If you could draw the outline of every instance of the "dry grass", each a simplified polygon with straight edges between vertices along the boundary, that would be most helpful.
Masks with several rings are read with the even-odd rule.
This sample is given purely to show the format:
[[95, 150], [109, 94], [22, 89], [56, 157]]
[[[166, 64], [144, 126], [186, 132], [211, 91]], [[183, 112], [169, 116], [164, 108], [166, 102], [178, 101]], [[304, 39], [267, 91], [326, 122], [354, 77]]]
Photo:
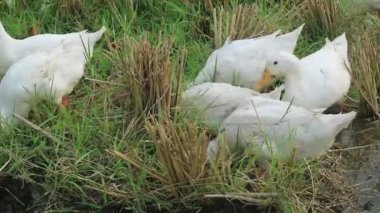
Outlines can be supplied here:
[[[207, 140], [205, 133], [189, 123], [181, 125], [169, 120], [165, 121], [151, 121], [146, 127], [152, 138], [155, 145], [158, 162], [154, 167], [148, 168], [149, 177], [153, 178], [161, 183], [162, 187], [151, 191], [159, 196], [165, 195], [167, 200], [172, 198], [171, 203], [179, 203], [191, 200], [197, 200], [204, 204], [208, 202], [208, 206], [218, 199], [225, 199], [227, 203], [233, 200], [238, 200], [246, 204], [259, 206], [263, 208], [268, 207], [277, 211], [298, 212], [341, 212], [348, 206], [352, 205], [355, 199], [355, 189], [350, 186], [344, 174], [345, 169], [341, 155], [336, 152], [320, 160], [321, 164], [314, 162], [302, 162], [295, 165], [274, 162], [267, 177], [261, 175], [260, 170], [247, 165], [252, 160], [247, 159], [233, 163], [229, 161], [217, 161], [216, 168], [207, 162], [205, 155]], [[140, 172], [144, 171], [142, 160], [135, 155], [128, 153], [122, 153], [112, 150], [111, 153], [124, 160]]]
[[213, 11], [214, 9], [215, 8], [220, 6], [226, 8], [228, 5], [228, 0], [215, 1], [211, 0], [204, 0], [204, 6], [207, 11]]
[[266, 19], [259, 15], [259, 8], [255, 4], [249, 5], [243, 4], [245, 5], [236, 5], [231, 8], [233, 9], [227, 9], [222, 7], [218, 7], [213, 9], [213, 19], [212, 28], [214, 35], [215, 48], [220, 48], [224, 42], [229, 36], [233, 40], [245, 38], [252, 36], [260, 35], [268, 31], [268, 24]]
[[113, 45], [113, 51], [119, 51], [119, 57], [111, 59], [116, 69], [120, 71], [117, 76], [125, 86], [121, 90], [120, 98], [126, 100], [130, 100], [130, 102], [125, 104], [129, 109], [134, 111], [134, 116], [145, 124], [144, 132], [146, 132], [155, 146], [155, 152], [158, 160], [154, 167], [148, 168], [144, 168], [144, 161], [137, 155], [126, 154], [115, 151], [109, 151], [113, 154], [125, 160], [128, 164], [141, 171], [146, 170], [149, 176], [162, 184], [164, 193], [176, 199], [180, 199], [187, 196], [196, 189], [209, 173], [206, 165], [207, 161], [207, 157], [206, 153], [208, 141], [205, 130], [201, 130], [194, 123], [187, 121], [179, 121], [174, 109], [180, 100], [180, 94], [181, 90], [180, 85], [186, 53], [185, 48], [176, 58], [172, 42], [168, 40], [161, 40], [160, 37], [157, 45], [153, 45], [145, 39], [138, 42], [132, 39], [127, 39], [120, 44]]
[[57, 0], [57, 4], [58, 12], [59, 12], [66, 15], [72, 15], [80, 12], [82, 8], [83, 4], [83, 0]]
[[[215, 7], [224, 7], [224, 8], [228, 7], [229, 3], [229, 1], [227, 0], [203, 0], [202, 4], [201, 2], [202, 8], [202, 9], [206, 11], [207, 12], [212, 12]], [[187, 4], [191, 3], [196, 4], [197, 4], [201, 1], [197, 0], [183, 0], [181, 1]]]
[[378, 39], [380, 35], [379, 29], [368, 27], [364, 27], [360, 30], [357, 30], [353, 37], [354, 41], [353, 45], [351, 45], [350, 52], [351, 52], [353, 65], [351, 74], [353, 83], [355, 87], [360, 93], [360, 113], [367, 116], [373, 114], [380, 117], [380, 102], [379, 97], [380, 83], [380, 47], [376, 39]]
[[122, 99], [130, 101], [126, 105], [130, 111], [134, 112], [135, 116], [143, 119], [150, 115], [165, 114], [169, 114], [171, 109], [176, 106], [179, 100], [179, 94], [181, 83], [184, 63], [186, 55], [186, 51], [184, 48], [178, 58], [174, 59], [170, 57], [173, 53], [173, 45], [171, 41], [167, 40], [162, 41], [159, 37], [157, 45], [153, 45], [145, 39], [138, 41], [128, 38], [118, 44], [112, 51], [118, 50], [118, 57], [112, 59], [115, 68], [119, 71], [116, 77], [126, 87], [122, 87], [118, 95]]
[[167, 179], [168, 184], [172, 186], [177, 186], [172, 189], [172, 194], [177, 198], [188, 195], [193, 191], [194, 191], [193, 186], [202, 182], [208, 175], [207, 160], [207, 156], [206, 152], [207, 148], [208, 140], [204, 130], [197, 129], [197, 127], [190, 123], [185, 123], [183, 127], [178, 127], [182, 124], [175, 124], [172, 120], [167, 119], [158, 120], [154, 119], [149, 122], [147, 122], [146, 127], [155, 145], [157, 158], [162, 166], [163, 174]]
[[144, 171], [148, 173], [150, 178], [160, 182], [162, 188], [158, 190], [153, 188], [160, 196], [164, 193], [167, 198], [171, 197], [178, 201], [190, 196], [199, 189], [203, 189], [206, 183], [210, 183], [215, 180], [208, 164], [206, 149], [207, 151], [208, 138], [206, 135], [206, 131], [199, 128], [191, 122], [178, 123], [173, 121], [167, 117], [157, 119], [153, 117], [147, 121], [145, 127], [155, 146], [157, 161], [152, 167], [148, 168], [144, 167], [143, 159], [136, 155], [129, 153], [121, 153], [117, 151], [110, 151], [108, 152], [122, 159], [140, 172]]
[[[355, 191], [349, 184], [344, 175], [345, 167], [343, 164], [343, 160], [340, 154], [335, 153], [332, 155], [327, 156], [320, 160], [321, 164], [317, 165], [313, 162], [304, 162], [297, 165], [290, 165], [279, 164], [272, 168], [270, 178], [262, 182], [256, 181], [256, 186], [260, 192], [264, 193], [273, 191], [278, 192], [278, 198], [270, 204], [279, 210], [287, 209], [287, 212], [342, 212], [345, 208], [353, 203], [355, 198]], [[281, 202], [285, 198], [289, 203]]]
[[345, 17], [340, 0], [304, 0], [301, 4], [298, 11], [299, 16], [306, 24], [305, 32], [306, 32], [311, 36], [325, 36], [334, 37], [340, 32], [336, 29], [344, 24]]

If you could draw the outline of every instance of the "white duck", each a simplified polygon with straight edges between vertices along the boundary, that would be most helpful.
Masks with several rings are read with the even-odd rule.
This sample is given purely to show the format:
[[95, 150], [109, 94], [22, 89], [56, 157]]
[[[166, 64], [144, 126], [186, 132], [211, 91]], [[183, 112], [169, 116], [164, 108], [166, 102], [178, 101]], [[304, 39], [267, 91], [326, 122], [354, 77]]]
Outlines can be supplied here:
[[223, 82], [254, 89], [254, 85], [260, 80], [263, 74], [265, 65], [266, 53], [272, 50], [281, 50], [289, 53], [293, 53], [299, 36], [304, 25], [303, 23], [302, 25], [293, 31], [283, 35], [277, 36], [280, 31], [277, 31], [269, 35], [256, 38], [252, 38], [232, 41], [228, 39], [222, 47], [214, 51], [209, 57], [204, 68], [201, 71], [193, 82], [195, 85], [206, 82]]
[[69, 43], [62, 44], [53, 49], [35, 52], [19, 60], [10, 67], [0, 84], [0, 113], [2, 120], [11, 124], [17, 122], [13, 117], [13, 112], [23, 117], [27, 117], [30, 110], [32, 101], [36, 98], [43, 99], [52, 98], [58, 104], [62, 104], [62, 100], [63, 96], [69, 94], [78, 83], [84, 73], [85, 65], [87, 61], [82, 46], [75, 42]]
[[347, 54], [347, 41], [344, 33], [331, 42], [326, 38], [326, 44], [318, 51], [306, 57], [299, 59], [294, 55], [286, 52], [275, 52], [270, 55], [266, 65], [266, 71], [273, 75], [285, 77], [285, 91], [283, 100], [288, 101], [292, 101], [295, 105], [310, 109], [323, 108], [327, 108], [341, 100], [349, 90], [351, 78], [349, 72], [350, 67]]
[[312, 111], [292, 105], [288, 102], [255, 96], [250, 99], [250, 103], [236, 109], [224, 122], [221, 130], [217, 138], [210, 142], [208, 149], [209, 158], [213, 158], [218, 148], [219, 142], [223, 140], [232, 149], [249, 147], [256, 156], [261, 160], [268, 160], [275, 156], [280, 160], [286, 160], [294, 156], [297, 161], [306, 158], [311, 159], [315, 159], [326, 153], [335, 141], [335, 137], [342, 129], [347, 127], [356, 116], [356, 112], [352, 112], [344, 114], [339, 114], [333, 115], [320, 113], [321, 109], [317, 111]]
[[243, 104], [253, 96], [257, 96], [259, 95], [264, 97], [276, 99], [280, 100], [281, 93], [284, 88], [285, 87], [281, 86], [269, 93], [261, 94], [250, 89], [231, 85], [226, 83], [221, 83], [207, 82], [202, 84], [196, 85], [187, 90], [182, 93], [182, 101], [184, 102], [184, 106], [193, 106], [200, 114], [203, 120], [207, 122], [219, 125], [223, 122], [225, 118], [235, 110], [238, 106]]
[[60, 45], [62, 41], [69, 43], [74, 42], [85, 47], [86, 52], [92, 54], [95, 43], [101, 38], [103, 34], [106, 29], [103, 27], [98, 31], [93, 33], [89, 33], [85, 30], [80, 32], [64, 34], [41, 34], [33, 36], [23, 39], [15, 39], [10, 36], [5, 30], [3, 26], [0, 21], [0, 78], [5, 75], [9, 67], [18, 60], [24, 57], [37, 51], [50, 50], [48, 49], [54, 48]]

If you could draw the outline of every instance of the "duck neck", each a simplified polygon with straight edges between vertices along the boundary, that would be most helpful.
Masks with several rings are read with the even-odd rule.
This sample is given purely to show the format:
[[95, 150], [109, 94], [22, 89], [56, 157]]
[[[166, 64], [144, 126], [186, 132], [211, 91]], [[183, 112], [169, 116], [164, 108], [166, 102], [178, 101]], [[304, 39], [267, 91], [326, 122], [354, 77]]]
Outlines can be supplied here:
[[15, 42], [17, 40], [15, 39], [9, 35], [1, 24], [0, 25], [0, 43], [1, 45]]
[[296, 62], [295, 61], [288, 71], [286, 76], [285, 77], [285, 90], [291, 94], [300, 90], [303, 90], [304, 86], [306, 86], [301, 79], [303, 78], [303, 74], [299, 61]]
[[285, 76], [285, 82], [287, 82], [291, 83], [292, 82], [297, 81], [301, 78], [303, 73], [300, 65], [300, 61], [295, 59], [287, 71], [287, 72]]
[[6, 32], [2, 26], [0, 26], [0, 51], [1, 55], [0, 60], [0, 75], [4, 75], [6, 71], [9, 67], [11, 65], [10, 62], [15, 60], [15, 52], [20, 51], [24, 51], [19, 49], [18, 45], [19, 43], [18, 42], [19, 40], [13, 38]]
[[8, 34], [2, 26], [0, 26], [0, 52], [3, 54], [7, 52], [11, 51], [15, 48], [14, 44], [17, 43], [17, 39], [15, 39]]

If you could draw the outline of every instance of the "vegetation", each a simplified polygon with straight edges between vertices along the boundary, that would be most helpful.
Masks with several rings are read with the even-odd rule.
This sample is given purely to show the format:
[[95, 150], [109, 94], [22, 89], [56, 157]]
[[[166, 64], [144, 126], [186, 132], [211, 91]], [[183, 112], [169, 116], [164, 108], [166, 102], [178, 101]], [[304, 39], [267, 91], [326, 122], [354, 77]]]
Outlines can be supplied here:
[[255, 166], [254, 157], [245, 154], [239, 160], [227, 156], [225, 148], [220, 152], [215, 163], [209, 163], [206, 158], [206, 148], [213, 131], [193, 116], [178, 109], [181, 92], [200, 70], [213, 49], [221, 46], [227, 36], [233, 39], [260, 35], [280, 29], [286, 32], [305, 22], [306, 33], [302, 34], [295, 54], [302, 57], [321, 47], [327, 35], [331, 38], [345, 31], [349, 38], [353, 83], [349, 98], [360, 102], [361, 111], [368, 115], [380, 116], [378, 93], [380, 87], [379, 44], [380, 21], [377, 17], [367, 14], [352, 14], [348, 12], [349, 1], [310, 1], [242, 0], [224, 1], [162, 0], [124, 1], [90, 0], [29, 1], [18, 0], [13, 9], [0, 2], [0, 20], [9, 33], [20, 39], [36, 33], [64, 33], [86, 29], [93, 31], [105, 25], [108, 29], [102, 40], [97, 44], [94, 55], [86, 69], [85, 77], [70, 96], [70, 104], [67, 110], [61, 112], [52, 102], [37, 103], [25, 124], [14, 129], [2, 129], [0, 133], [0, 182], [3, 187], [9, 185], [9, 176], [33, 185], [35, 203], [24, 203], [13, 200], [13, 205], [28, 209], [36, 208], [46, 211], [90, 210], [94, 211], [120, 209], [142, 212], [147, 211], [178, 211], [186, 209], [196, 212], [201, 208], [207, 212], [220, 211], [230, 204], [227, 200], [239, 201], [264, 211], [277, 212], [332, 212], [341, 210], [355, 199], [353, 191], [342, 176], [344, 169], [340, 154], [331, 154], [318, 161], [284, 164], [273, 160], [267, 177]]

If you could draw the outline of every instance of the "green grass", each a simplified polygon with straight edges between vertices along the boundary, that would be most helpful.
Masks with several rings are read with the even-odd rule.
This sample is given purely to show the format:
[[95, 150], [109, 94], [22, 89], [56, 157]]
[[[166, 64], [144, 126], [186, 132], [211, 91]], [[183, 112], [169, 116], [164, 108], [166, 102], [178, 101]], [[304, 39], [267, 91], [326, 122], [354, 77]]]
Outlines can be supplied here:
[[[167, 52], [171, 65], [165, 72], [174, 74], [170, 77], [175, 83], [179, 72], [183, 72], [181, 83], [182, 87], [192, 80], [201, 69], [215, 45], [212, 27], [213, 19], [212, 12], [204, 6], [204, 1], [174, 1], [162, 0], [126, 1], [84, 0], [79, 11], [70, 11], [51, 0], [41, 7], [43, 1], [34, 1], [23, 8], [10, 9], [0, 2], [0, 20], [11, 35], [19, 39], [28, 36], [28, 28], [37, 25], [40, 33], [64, 33], [86, 29], [95, 30], [105, 25], [108, 29], [101, 41], [96, 45], [95, 54], [86, 68], [85, 77], [70, 95], [70, 104], [66, 112], [59, 111], [53, 103], [45, 102], [36, 104], [28, 119], [51, 134], [55, 139], [50, 138], [26, 125], [11, 129], [3, 129], [0, 133], [0, 165], [5, 165], [0, 175], [10, 175], [34, 183], [45, 192], [38, 204], [46, 211], [66, 211], [78, 209], [89, 209], [96, 212], [115, 203], [137, 212], [152, 210], [172, 211], [185, 208], [194, 209], [216, 203], [213, 199], [202, 198], [207, 194], [243, 194], [245, 199], [270, 211], [293, 212], [319, 211], [335, 209], [328, 206], [347, 199], [336, 194], [350, 193], [340, 176], [341, 168], [335, 164], [328, 170], [336, 156], [328, 156], [321, 162], [306, 162], [299, 165], [272, 163], [269, 179], [261, 179], [252, 159], [248, 156], [236, 162], [221, 156], [218, 162], [210, 165], [201, 158], [194, 166], [194, 157], [207, 141], [204, 130], [205, 125], [174, 110], [174, 104], [167, 102], [154, 105], [159, 111], [166, 107], [160, 115], [147, 113], [145, 96], [153, 95], [134, 91], [132, 75], [127, 74], [133, 62], [131, 50], [136, 50], [131, 41], [139, 45], [143, 39], [149, 41], [152, 47], [160, 46], [165, 39], [171, 41], [172, 45]], [[276, 1], [257, 1], [259, 10], [258, 19], [265, 33], [276, 29], [291, 30], [303, 22], [292, 13], [299, 7], [293, 3], [274, 7]], [[320, 35], [308, 37], [303, 33], [295, 54], [303, 57], [323, 46], [324, 37]], [[325, 187], [337, 191], [333, 201], [322, 196]], [[186, 157], [167, 151], [175, 148], [192, 154]], [[187, 53], [183, 69], [177, 63], [184, 49]], [[276, 195], [252, 199], [253, 193], [275, 193]], [[244, 0], [235, 2], [252, 4], [256, 1]], [[150, 82], [151, 86], [161, 86], [159, 82]], [[341, 34], [340, 29], [336, 29], [332, 34]], [[231, 11], [233, 3], [224, 9]], [[162, 66], [158, 64], [153, 70]]]

